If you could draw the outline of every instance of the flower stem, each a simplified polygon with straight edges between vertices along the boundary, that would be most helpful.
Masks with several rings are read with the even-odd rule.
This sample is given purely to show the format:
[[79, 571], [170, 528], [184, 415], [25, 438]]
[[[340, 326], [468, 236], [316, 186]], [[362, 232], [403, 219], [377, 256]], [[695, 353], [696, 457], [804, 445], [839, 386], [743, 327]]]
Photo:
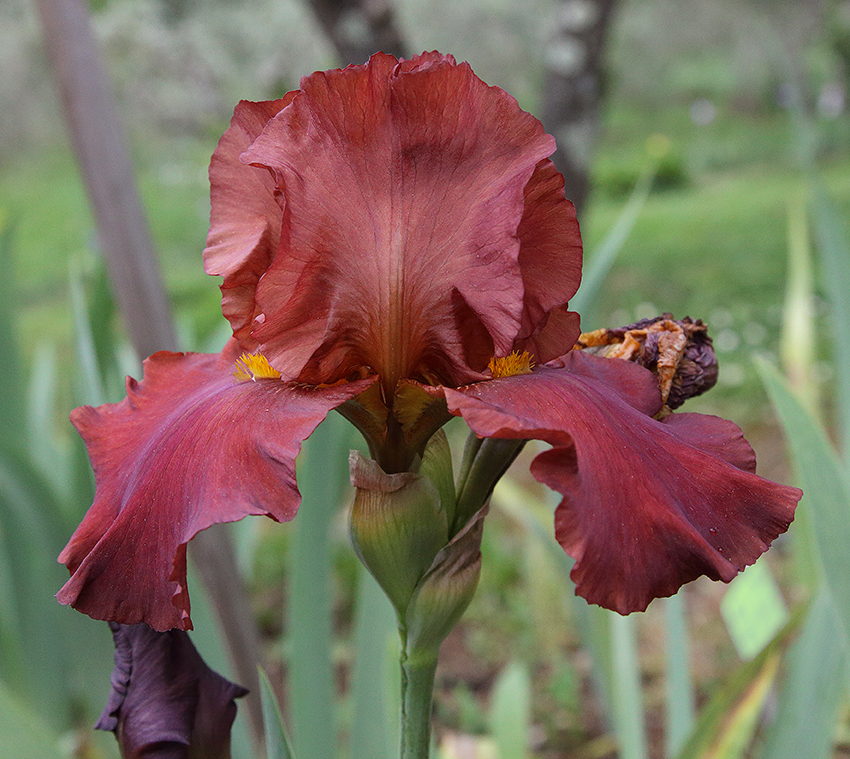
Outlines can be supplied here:
[[403, 651], [401, 663], [401, 749], [400, 753], [401, 759], [428, 759], [430, 748], [432, 696], [438, 657], [409, 657]]

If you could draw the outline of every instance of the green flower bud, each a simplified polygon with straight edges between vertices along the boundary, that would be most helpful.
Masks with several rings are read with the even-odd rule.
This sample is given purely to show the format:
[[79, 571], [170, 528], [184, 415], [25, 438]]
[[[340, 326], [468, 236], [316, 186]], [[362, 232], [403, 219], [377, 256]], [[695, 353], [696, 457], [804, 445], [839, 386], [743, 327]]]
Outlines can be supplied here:
[[391, 600], [401, 621], [418, 582], [434, 563], [435, 557], [448, 541], [448, 519], [437, 488], [427, 475], [410, 472], [386, 474], [376, 462], [353, 451], [350, 456], [351, 482], [357, 490], [350, 516], [350, 532], [355, 551]]
[[475, 592], [480, 574], [481, 558], [480, 548], [482, 539], [484, 518], [489, 508], [488, 504], [481, 508], [436, 556], [431, 566], [418, 585], [402, 620], [407, 633], [406, 648], [407, 658], [412, 661], [435, 659], [440, 645], [465, 611]]
[[423, 454], [419, 472], [430, 479], [439, 493], [441, 504], [447, 516], [448, 523], [451, 527], [455, 517], [456, 495], [452, 463], [451, 449], [445, 432], [441, 428], [430, 439]]

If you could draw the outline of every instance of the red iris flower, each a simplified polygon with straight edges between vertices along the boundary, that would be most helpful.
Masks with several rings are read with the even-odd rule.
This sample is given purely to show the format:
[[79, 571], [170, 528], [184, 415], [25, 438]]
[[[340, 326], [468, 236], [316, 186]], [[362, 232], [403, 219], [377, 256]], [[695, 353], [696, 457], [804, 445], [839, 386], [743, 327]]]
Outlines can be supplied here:
[[579, 334], [579, 318], [566, 307], [580, 281], [581, 242], [573, 206], [564, 198], [563, 181], [548, 158], [556, 146], [552, 137], [504, 91], [487, 85], [451, 57], [429, 52], [406, 62], [378, 53], [365, 65], [312, 74], [280, 101], [239, 104], [210, 167], [212, 210], [205, 264], [207, 273], [222, 276], [223, 310], [235, 335], [221, 355], [157, 353], [145, 362], [143, 382], [127, 379], [127, 398], [119, 404], [79, 408], [71, 416], [93, 459], [97, 488], [94, 504], [60, 557], [72, 572], [58, 599], [94, 617], [129, 624], [143, 621], [158, 630], [191, 627], [185, 568], [186, 543], [209, 525], [261, 513], [283, 522], [294, 517], [299, 503], [294, 464], [302, 442], [333, 408], [361, 429], [374, 457], [387, 473], [410, 470], [430, 436], [452, 415], [461, 415], [479, 437], [538, 439], [553, 445], [531, 464], [534, 476], [564, 496], [556, 515], [556, 538], [576, 560], [573, 575], [579, 595], [625, 614], [703, 574], [728, 581], [788, 528], [800, 491], [756, 477], [754, 454], [735, 425], [713, 417], [680, 413], [655, 421], [662, 402], [654, 375], [633, 363], [570, 352]]

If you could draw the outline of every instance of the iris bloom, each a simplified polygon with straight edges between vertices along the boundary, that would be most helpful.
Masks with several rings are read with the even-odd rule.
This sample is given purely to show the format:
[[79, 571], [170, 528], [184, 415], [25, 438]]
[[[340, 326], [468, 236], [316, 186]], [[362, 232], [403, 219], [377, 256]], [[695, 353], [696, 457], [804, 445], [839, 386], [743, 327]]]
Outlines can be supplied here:
[[248, 694], [247, 690], [230, 682], [209, 668], [197, 652], [187, 634], [179, 630], [157, 633], [145, 625], [125, 626], [110, 622], [115, 646], [115, 664], [111, 678], [112, 688], [107, 704], [95, 728], [115, 732], [124, 759], [230, 759], [230, 734], [237, 710], [234, 700]]
[[313, 74], [279, 101], [240, 103], [211, 160], [212, 214], [204, 268], [222, 277], [223, 309], [234, 336], [220, 355], [157, 353], [145, 362], [143, 381], [127, 380], [127, 398], [119, 404], [78, 408], [72, 416], [93, 461], [97, 488], [93, 505], [59, 558], [72, 572], [58, 599], [94, 617], [129, 624], [143, 621], [158, 630], [191, 627], [186, 579], [186, 543], [208, 525], [263, 514], [281, 522], [294, 518], [299, 502], [294, 463], [302, 443], [333, 408], [361, 429], [373, 457], [386, 473], [413, 470], [430, 436], [456, 414], [480, 437], [544, 441], [552, 446], [533, 460], [532, 475], [564, 496], [556, 512], [556, 538], [576, 560], [572, 575], [580, 596], [622, 613], [638, 610], [703, 574], [728, 582], [788, 528], [800, 492], [755, 476], [755, 456], [736, 426], [719, 418], [685, 413], [654, 420], [662, 405], [656, 378], [640, 365], [571, 351], [580, 332], [578, 316], [567, 309], [580, 281], [581, 241], [573, 207], [550, 159], [555, 140], [503, 90], [488, 86], [451, 57], [429, 52], [406, 62], [378, 53], [365, 65]]

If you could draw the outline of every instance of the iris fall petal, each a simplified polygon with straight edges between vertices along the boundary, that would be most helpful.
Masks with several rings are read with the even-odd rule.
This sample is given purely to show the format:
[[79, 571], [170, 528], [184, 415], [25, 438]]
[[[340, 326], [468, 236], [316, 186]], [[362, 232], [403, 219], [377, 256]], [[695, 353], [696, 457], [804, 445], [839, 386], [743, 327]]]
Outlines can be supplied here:
[[96, 489], [95, 501], [58, 560], [67, 565], [72, 575], [57, 598], [96, 618], [131, 624], [144, 621], [156, 630], [191, 629], [186, 578], [186, 543], [198, 532], [214, 524], [235, 521], [247, 515], [265, 515], [282, 522], [294, 517], [300, 498], [295, 482], [295, 459], [302, 443], [329, 412], [368, 386], [370, 379], [323, 388], [311, 388], [271, 379], [237, 381], [233, 376], [233, 344], [222, 355], [159, 353], [146, 360], [144, 381], [127, 380], [127, 398], [119, 404], [75, 409], [72, 420], [85, 441], [95, 471]]
[[800, 491], [755, 476], [753, 452], [735, 425], [714, 417], [692, 414], [675, 415], [660, 423], [651, 417], [661, 404], [654, 378], [641, 368], [623, 361], [601, 359], [574, 352], [561, 359], [558, 366], [541, 367], [530, 373], [445, 391], [450, 411], [462, 415], [476, 434], [488, 437], [540, 439], [554, 447], [538, 455], [532, 464], [532, 475], [564, 496], [556, 512], [556, 538], [576, 561], [572, 573], [577, 593], [589, 601], [624, 614], [645, 609], [651, 599], [672, 595], [682, 585], [702, 575], [728, 581], [769, 547], [770, 542], [789, 527]]

